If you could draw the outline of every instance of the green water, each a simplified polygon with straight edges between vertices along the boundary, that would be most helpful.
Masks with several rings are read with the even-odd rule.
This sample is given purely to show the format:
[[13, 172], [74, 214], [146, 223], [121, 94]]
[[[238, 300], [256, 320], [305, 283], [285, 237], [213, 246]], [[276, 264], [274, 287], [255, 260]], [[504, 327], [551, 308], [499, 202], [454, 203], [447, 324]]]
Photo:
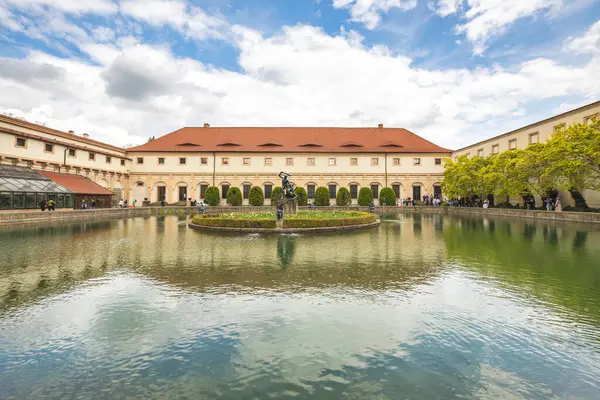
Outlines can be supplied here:
[[269, 398], [368, 399], [572, 398], [595, 399], [600, 397], [600, 228], [590, 225], [560, 225], [551, 223], [443, 217], [438, 215], [402, 215], [386, 217], [378, 229], [315, 235], [240, 235], [196, 232], [187, 229], [185, 216], [153, 217], [39, 228], [0, 229], [0, 398], [111, 398], [265, 399]]

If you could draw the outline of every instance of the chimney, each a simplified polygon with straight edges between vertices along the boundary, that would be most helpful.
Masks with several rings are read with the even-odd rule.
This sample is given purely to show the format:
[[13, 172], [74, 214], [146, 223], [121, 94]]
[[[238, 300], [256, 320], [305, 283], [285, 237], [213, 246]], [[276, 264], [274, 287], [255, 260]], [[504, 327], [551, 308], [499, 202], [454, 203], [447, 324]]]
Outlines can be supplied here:
[[84, 134], [83, 132], [82, 137], [87, 139], [88, 137], [89, 139], [89, 134], [85, 133]]
[[204, 123], [204, 128], [208, 128], [211, 126], [207, 123]]
[[76, 134], [75, 133], [73, 130], [69, 130], [68, 133], [72, 134]]
[[378, 129], [383, 129], [383, 124], [378, 124]]

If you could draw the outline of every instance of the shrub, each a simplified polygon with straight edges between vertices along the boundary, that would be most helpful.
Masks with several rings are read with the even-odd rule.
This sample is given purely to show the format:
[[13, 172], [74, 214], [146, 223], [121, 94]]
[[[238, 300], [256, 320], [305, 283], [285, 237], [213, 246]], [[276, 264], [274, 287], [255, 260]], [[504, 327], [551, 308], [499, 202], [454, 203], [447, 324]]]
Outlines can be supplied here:
[[314, 202], [316, 206], [328, 206], [330, 205], [329, 196], [329, 190], [325, 187], [320, 186], [316, 189], [315, 193]]
[[345, 218], [327, 219], [298, 218], [288, 219], [284, 219], [283, 224], [283, 228], [308, 228], [331, 227], [342, 226], [363, 225], [376, 222], [376, 216], [373, 214], [361, 212], [354, 212], [354, 216]]
[[249, 205], [254, 206], [262, 206], [264, 203], [264, 195], [262, 189], [258, 186], [253, 186], [250, 191], [249, 194]]
[[358, 201], [359, 205], [362, 206], [369, 206], [373, 200], [373, 194], [371, 189], [367, 187], [362, 187], [359, 192]]
[[227, 192], [226, 196], [226, 200], [227, 204], [234, 206], [241, 206], [242, 204], [242, 194], [239, 188], [237, 187], [230, 187]]
[[347, 188], [343, 187], [340, 187], [337, 194], [336, 199], [336, 205], [339, 206], [349, 206], [351, 203], [350, 193]]
[[272, 189], [271, 198], [271, 205], [277, 205], [278, 203], [282, 198], [283, 193], [281, 187], [275, 187]]
[[299, 206], [306, 206], [308, 205], [308, 201], [307, 192], [303, 187], [297, 187], [295, 190], [297, 202]]
[[443, 201], [440, 205], [443, 207], [449, 207], [449, 203], [444, 201], [444, 203]]
[[218, 206], [220, 203], [220, 193], [218, 188], [219, 187], [211, 186], [206, 189], [204, 199], [207, 204], [211, 206]]
[[272, 229], [276, 228], [276, 219], [240, 219], [222, 218], [218, 215], [196, 215], [192, 219], [192, 223], [195, 225], [209, 227], [247, 228], [255, 228]]
[[396, 204], [396, 197], [395, 193], [391, 188], [387, 187], [383, 188], [380, 192], [380, 196], [379, 201], [380, 201], [380, 205], [383, 205], [384, 199], [385, 201], [387, 206], [395, 206]]

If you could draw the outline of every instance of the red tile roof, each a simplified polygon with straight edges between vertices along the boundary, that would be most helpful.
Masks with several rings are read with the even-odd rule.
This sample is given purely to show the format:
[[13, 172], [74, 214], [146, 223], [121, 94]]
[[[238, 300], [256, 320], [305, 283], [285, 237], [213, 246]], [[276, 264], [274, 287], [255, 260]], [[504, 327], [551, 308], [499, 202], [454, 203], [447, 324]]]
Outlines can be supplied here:
[[41, 174], [47, 177], [56, 183], [64, 187], [77, 194], [100, 195], [112, 195], [112, 192], [99, 185], [87, 178], [79, 175], [63, 174], [53, 172], [41, 171], [37, 171]]
[[272, 152], [365, 153], [451, 153], [451, 150], [440, 147], [403, 128], [338, 128], [316, 127], [185, 127], [144, 144], [127, 149], [127, 151], [171, 152]]

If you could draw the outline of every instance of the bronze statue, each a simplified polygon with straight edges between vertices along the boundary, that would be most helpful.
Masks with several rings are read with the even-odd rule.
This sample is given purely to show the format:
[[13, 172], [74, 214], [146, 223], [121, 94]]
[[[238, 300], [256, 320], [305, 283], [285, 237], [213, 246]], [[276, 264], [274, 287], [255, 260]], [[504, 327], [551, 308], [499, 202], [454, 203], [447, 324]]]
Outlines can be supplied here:
[[294, 184], [289, 181], [288, 178], [292, 175], [281, 171], [278, 176], [282, 179], [282, 183], [283, 197], [286, 198], [292, 199], [296, 197]]

